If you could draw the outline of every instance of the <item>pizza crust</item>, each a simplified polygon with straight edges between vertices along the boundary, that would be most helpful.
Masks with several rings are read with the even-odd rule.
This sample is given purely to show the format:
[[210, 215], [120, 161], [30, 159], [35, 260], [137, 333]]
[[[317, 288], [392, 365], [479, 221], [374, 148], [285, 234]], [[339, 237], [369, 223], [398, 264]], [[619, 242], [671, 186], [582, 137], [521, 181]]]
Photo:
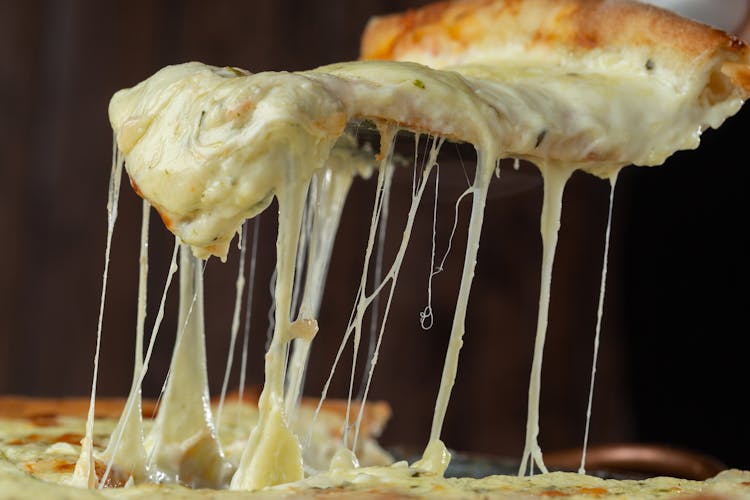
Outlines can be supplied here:
[[458, 0], [438, 3], [402, 13], [372, 18], [366, 26], [361, 43], [361, 58], [366, 59], [382, 59], [419, 62], [436, 68], [450, 67], [484, 58], [511, 59], [522, 53], [525, 59], [568, 64], [579, 62], [590, 67], [600, 66], [605, 72], [612, 63], [631, 65], [633, 71], [653, 73], [673, 81], [676, 86], [685, 85], [691, 79], [704, 80], [713, 100], [750, 95], [750, 53], [746, 44], [736, 37], [653, 6], [624, 0]]

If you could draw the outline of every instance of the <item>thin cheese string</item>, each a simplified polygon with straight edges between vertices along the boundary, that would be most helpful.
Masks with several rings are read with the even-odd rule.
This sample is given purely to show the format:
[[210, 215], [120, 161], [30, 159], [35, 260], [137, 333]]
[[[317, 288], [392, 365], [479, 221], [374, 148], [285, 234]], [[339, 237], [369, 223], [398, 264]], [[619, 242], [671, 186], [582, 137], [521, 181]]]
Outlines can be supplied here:
[[[347, 343], [351, 333], [359, 299], [365, 293], [366, 269], [369, 264], [369, 257], [367, 251], [371, 251], [374, 238], [375, 228], [377, 227], [381, 211], [385, 185], [386, 170], [391, 168], [393, 145], [396, 138], [396, 130], [389, 127], [381, 130], [381, 149], [385, 148], [378, 173], [376, 192], [371, 219], [364, 268], [356, 297], [344, 335], [338, 349], [332, 366], [315, 410], [306, 441], [308, 447], [312, 437], [312, 432], [329, 389], [335, 370]], [[348, 431], [348, 420], [343, 433], [344, 445], [345, 447]], [[347, 401], [346, 415], [349, 416], [350, 401]]]
[[[294, 463], [293, 477], [301, 479], [303, 474], [299, 442], [289, 428], [283, 413], [284, 385], [286, 374], [286, 353], [290, 338], [292, 289], [294, 284], [295, 265], [304, 208], [311, 177], [297, 177], [288, 178], [288, 184], [276, 193], [279, 208], [278, 221], [279, 227], [277, 239], [277, 264], [275, 327], [271, 343], [266, 353], [264, 371], [265, 383], [258, 401], [258, 420], [247, 441], [238, 466], [230, 483], [230, 489], [253, 489], [274, 484], [273, 480], [261, 474], [257, 464], [265, 458], [262, 450], [273, 444], [280, 454], [288, 453], [287, 458]], [[270, 435], [268, 429], [274, 429]]]
[[[301, 304], [295, 320], [310, 320], [318, 317], [336, 234], [352, 180], [351, 172], [337, 168], [332, 168], [330, 164], [315, 175], [313, 186], [315, 193], [315, 204], [310, 208], [313, 222], [309, 232], [309, 244], [307, 265]], [[288, 368], [289, 377], [285, 399], [288, 420], [293, 422], [296, 417], [302, 394], [311, 345], [314, 338], [294, 338], [294, 352]]]
[[[438, 266], [434, 268], [435, 244], [437, 197], [438, 184], [439, 180], [439, 168], [436, 175], [436, 197], [433, 218], [433, 234], [431, 262], [431, 271], [428, 282], [428, 306], [420, 315], [420, 321], [424, 320], [424, 315], [429, 309], [429, 315], [432, 319], [431, 295], [432, 278], [444, 271], [445, 263], [450, 253], [458, 222], [458, 213], [461, 202], [465, 197], [474, 193], [474, 188], [471, 186], [460, 195], [456, 201], [454, 207], [454, 219], [451, 231], [449, 236], [446, 250]], [[423, 326], [422, 324], [423, 329], [430, 329]], [[433, 325], [431, 319], [430, 327]], [[499, 162], [497, 167], [499, 170]]]
[[295, 273], [293, 289], [292, 304], [290, 312], [290, 317], [297, 317], [300, 304], [300, 295], [304, 287], [303, 280], [306, 274], [307, 257], [310, 250], [310, 241], [315, 209], [318, 201], [317, 190], [317, 173], [313, 173], [306, 199], [303, 212], [299, 238], [298, 249], [295, 262]]
[[[299, 245], [296, 260], [293, 301], [291, 316], [298, 320], [303, 314], [303, 309], [309, 293], [308, 288], [311, 284], [309, 275], [315, 258], [313, 246], [317, 243], [315, 236], [319, 227], [318, 212], [320, 208], [318, 197], [319, 183], [322, 182], [321, 173], [315, 172], [312, 176], [303, 215], [303, 220], [301, 225]], [[286, 414], [289, 422], [294, 422], [296, 418], [296, 411], [301, 395], [301, 389], [304, 382], [304, 372], [306, 368], [307, 359], [305, 343], [309, 348], [309, 343], [302, 339], [295, 339], [287, 344], [287, 358], [289, 358], [289, 351], [293, 346], [292, 361], [285, 362], [287, 369], [286, 388], [284, 397]], [[314, 286], [323, 286], [323, 283], [315, 283]], [[300, 292], [302, 296], [301, 303], [299, 302]]]
[[[391, 268], [384, 280], [390, 280], [390, 290], [383, 317], [376, 347], [370, 362], [370, 368], [367, 375], [368, 381], [360, 405], [356, 423], [352, 452], [356, 449], [365, 407], [368, 395], [378, 358], [379, 351], [389, 314], [393, 296], [403, 260], [411, 235], [416, 213], [433, 168], [437, 169], [437, 158], [440, 150], [445, 140], [444, 138], [434, 138], [432, 145], [421, 179], [418, 192], [414, 195], [408, 216], [403, 238]], [[367, 300], [366, 308], [375, 296], [371, 295]]]
[[[249, 286], [247, 296], [243, 332], [243, 342], [241, 363], [239, 379], [238, 398], [238, 402], [242, 404], [245, 385], [248, 354], [249, 336], [252, 314], [252, 310], [255, 281], [255, 279], [258, 239], [261, 215], [260, 214], [254, 218], [251, 254], [250, 261], [250, 267], [248, 279]], [[237, 427], [240, 428], [241, 412], [242, 406], [239, 404], [237, 412]]]
[[472, 189], [472, 183], [470, 179], [464, 162], [458, 144], [454, 144], [457, 156], [463, 172], [467, 185], [467, 189]]
[[[178, 352], [181, 344], [188, 324], [192, 315], [199, 291], [199, 287], [194, 285], [194, 290], [190, 304], [183, 321], [178, 330], [173, 350], [173, 359], [174, 353]], [[154, 440], [153, 440], [147, 461], [147, 469], [152, 470], [155, 454], [159, 447], [161, 442], [160, 435]], [[159, 395], [156, 402], [154, 411], [155, 413], [165, 392], [172, 375], [172, 368], [171, 362]], [[179, 246], [181, 254], [181, 265], [183, 264], [182, 253], [187, 253], [191, 252], [190, 248], [184, 244], [181, 243], [175, 246], [175, 253], [178, 246]], [[207, 261], [204, 261], [200, 267], [200, 272], [201, 279], [205, 272]], [[156, 432], [156, 425], [152, 429], [149, 437], [161, 433]], [[193, 275], [193, 280], [195, 280], [198, 270]], [[172, 269], [171, 267], [169, 280], [171, 281]], [[192, 258], [192, 254], [186, 258]], [[175, 254], [172, 258], [177, 258]]]
[[614, 201], [615, 188], [619, 172], [619, 169], [610, 175], [609, 179], [610, 191], [607, 224], [605, 235], [604, 251], [598, 303], [591, 373], [591, 377], [586, 414], [586, 420], [580, 467], [578, 473], [585, 474], [585, 466], [590, 426], [591, 416], [599, 347], [605, 295], [610, 239], [610, 234]]
[[[141, 386], [138, 382], [138, 378], [143, 366], [143, 348], [147, 300], [148, 262], [148, 241], [150, 221], [150, 205], [147, 200], [142, 199], [142, 217], [140, 241], [139, 270], [139, 277], [137, 297], [137, 310], [136, 333], [133, 376], [127, 407], [122, 413], [117, 425], [110, 438], [110, 442], [102, 456], [109, 456], [106, 470], [98, 484], [99, 489], [105, 484], [112, 466], [117, 456], [123, 435], [128, 427], [135, 425], [135, 429], [127, 430], [131, 440], [134, 433], [140, 448], [138, 452], [141, 459], [144, 453], [142, 441], [143, 437], [141, 407]], [[134, 476], [135, 463], [130, 463], [130, 474]], [[130, 399], [135, 399], [131, 404]]]
[[[141, 387], [149, 366], [158, 333], [164, 317], [165, 305], [168, 292], [172, 283], [172, 279], [178, 268], [176, 259], [179, 246], [178, 238], [176, 236], [168, 271], [156, 318], [153, 324], [148, 346], [144, 357], [142, 366], [137, 378], [136, 386]], [[105, 482], [114, 464], [114, 459], [110, 458], [104, 475], [100, 484], [100, 488]], [[130, 413], [135, 403], [135, 400], [127, 400], [124, 413]], [[116, 438], [114, 449], [117, 450], [123, 437], [121, 432]], [[112, 453], [114, 457], [117, 453]]]
[[96, 484], [96, 477], [93, 460], [93, 431], [95, 415], [95, 405], [103, 322], [103, 318], [108, 277], [112, 238], [116, 219], [118, 214], [118, 206], [124, 158], [121, 154], [117, 145], [116, 138], [113, 138], [111, 175], [109, 183], [107, 209], [108, 216], [107, 221], [107, 235], [105, 251], [105, 261], [103, 274], [97, 330], [91, 392], [84, 437], [81, 443], [82, 447], [80, 456], [77, 462], [71, 479], [72, 483], [90, 488], [94, 488]]
[[[140, 247], [138, 295], [136, 333], [136, 340], [134, 360], [134, 376], [141, 370], [143, 365], [145, 324], [147, 315], [147, 288], [149, 264], [149, 243], [150, 209], [151, 207], [147, 199], [142, 199], [142, 208], [141, 241]], [[138, 390], [140, 393], [140, 386], [138, 386]]]
[[432, 308], [432, 281], [434, 276], [439, 273], [442, 269], [435, 269], [436, 233], [437, 214], [439, 183], [439, 167], [436, 168], [434, 201], [433, 208], [432, 238], [431, 245], [430, 270], [428, 278], [427, 295], [427, 304], [424, 310], [420, 312], [419, 316], [420, 320], [420, 325], [423, 330], [429, 330], [433, 325], [434, 318]]
[[525, 447], [518, 473], [521, 477], [528, 468], [529, 474], [533, 476], [534, 464], [538, 465], [542, 472], [547, 473], [538, 441], [539, 427], [539, 412], [543, 353], [547, 330], [553, 266], [557, 244], [564, 188], [573, 170], [562, 165], [553, 165], [539, 164], [545, 182], [540, 226], [543, 248], [540, 293], [540, 302], [538, 310], [537, 327], [529, 386]]
[[[366, 293], [370, 262], [376, 233], [382, 208], [383, 191], [385, 176], [383, 170], [390, 167], [396, 136], [394, 129], [388, 129], [388, 134], [381, 138], [381, 143], [387, 140], [388, 148], [379, 172], [376, 198], [368, 238], [368, 242], [360, 282], [357, 301], [355, 305], [355, 313], [342, 342], [342, 346], [348, 342], [350, 329], [353, 325], [355, 337], [353, 347], [352, 363], [345, 417], [343, 437], [343, 447], [347, 448], [348, 440], [350, 416], [354, 378], [359, 341], [358, 337], [363, 319], [364, 310], [361, 306], [361, 299]], [[332, 376], [338, 358], [338, 354], [330, 375]]]
[[[375, 261], [375, 266], [373, 276], [373, 282], [377, 283], [382, 281], [383, 265], [390, 201], [390, 196], [393, 177], [396, 168], [387, 168], [385, 174], [385, 180], [383, 188], [383, 197], [381, 203], [380, 217], [378, 225], [378, 238]], [[376, 346], [378, 329], [380, 305], [380, 295], [376, 294], [370, 309], [369, 344], [364, 369], [365, 373], [369, 372], [370, 366], [370, 361], [373, 356]], [[357, 399], [361, 401], [364, 394], [366, 384], [366, 380], [363, 376]]]
[[221, 419], [230, 376], [235, 355], [236, 344], [239, 328], [240, 317], [242, 306], [242, 301], [245, 285], [245, 274], [244, 270], [246, 251], [246, 241], [247, 235], [246, 226], [244, 223], [241, 230], [240, 245], [240, 251], [237, 278], [235, 284], [235, 299], [230, 332], [230, 343], [225, 364], [225, 368], [220, 397], [215, 417], [215, 427], [218, 433], [221, 426]]
[[[155, 403], [154, 410], [152, 414], [152, 418], [156, 413], [160, 404], [160, 402], [166, 390], [171, 373], [171, 362], [165, 379], [160, 390], [160, 392]], [[186, 325], [192, 311], [193, 305], [196, 299], [196, 295], [194, 295], [189, 308], [187, 316], [182, 329], [178, 327], [178, 331], [173, 349], [173, 353], [177, 348], [179, 343], [180, 335]], [[201, 273], [204, 273], [208, 262], [207, 260], [203, 262]], [[185, 244], [180, 243], [180, 247]]]
[[274, 299], [277, 277], [277, 269], [275, 265], [269, 281], [269, 290], [272, 300], [267, 315], [268, 325], [266, 333], [266, 340], [264, 350], [267, 352], [270, 347], [275, 326], [275, 319], [276, 303]]
[[[484, 215], [484, 210], [491, 177], [496, 162], [494, 150], [486, 151], [478, 150], [477, 165], [474, 182], [471, 189], [472, 195], [472, 208], [467, 237], [467, 243], [461, 280], [447, 349], [430, 433], [430, 444], [439, 442], [447, 408], [457, 372], [458, 356], [462, 346], [469, 295], [473, 279]], [[461, 197], [455, 206], [457, 211]], [[447, 467], [447, 462], [442, 465]]]
[[414, 147], [413, 169], [412, 176], [412, 197], [416, 192], [416, 181], [417, 171], [416, 173], [418, 162], [418, 156], [419, 146], [421, 134], [415, 132], [414, 137], [415, 142]]

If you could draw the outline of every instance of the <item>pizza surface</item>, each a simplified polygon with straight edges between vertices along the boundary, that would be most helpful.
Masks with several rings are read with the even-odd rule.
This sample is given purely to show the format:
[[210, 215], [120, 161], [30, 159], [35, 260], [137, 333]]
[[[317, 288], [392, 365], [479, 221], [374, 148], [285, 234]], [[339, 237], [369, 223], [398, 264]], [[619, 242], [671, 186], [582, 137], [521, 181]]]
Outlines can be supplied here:
[[[385, 466], [390, 460], [388, 454], [369, 438], [359, 455], [363, 467], [319, 474], [298, 482], [256, 492], [253, 497], [301, 498], [356, 497], [381, 498], [392, 497], [533, 498], [563, 497], [568, 498], [744, 498], [750, 495], [750, 472], [727, 470], [707, 482], [663, 477], [642, 480], [616, 480], [565, 472], [556, 472], [529, 477], [491, 476], [483, 479], [446, 478], [416, 469], [403, 462]], [[130, 484], [129, 476], [116, 469], [102, 490], [88, 491], [66, 485], [78, 457], [85, 424], [87, 401], [80, 399], [58, 399], [0, 398], [0, 498], [99, 498], [103, 497], [158, 498], [244, 497], [250, 493], [189, 488], [174, 484]], [[237, 423], [226, 427], [220, 437], [226, 453], [235, 462], [239, 459], [238, 448], [246, 439], [247, 429], [257, 422], [257, 408], [247, 402], [227, 404], [226, 412]], [[342, 420], [341, 403], [333, 401], [319, 425], [313, 448], [318, 457], [310, 457], [310, 463], [328, 467]], [[124, 402], [116, 399], [102, 399], [94, 430], [95, 448], [99, 454], [105, 450]], [[369, 416], [373, 433], [379, 433], [388, 415], [387, 405], [375, 402]], [[143, 410], [146, 431], [150, 428], [155, 404], [146, 400]], [[97, 461], [97, 476], [102, 477], [107, 464]]]
[[[123, 170], [143, 202], [137, 343], [131, 393], [113, 414], [102, 414], [108, 403], [96, 397], [95, 382], [88, 411], [76, 414], [55, 402], [8, 403], [13, 419], [3, 421], [0, 484], [14, 494], [39, 488], [39, 494], [171, 497], [257, 494], [271, 496], [477, 497], [516, 498], [574, 497], [747, 497], [749, 474], [731, 470], [705, 482], [660, 478], [638, 481], [604, 480], [580, 474], [548, 472], [538, 440], [539, 392], [553, 265], [565, 183], [576, 169], [609, 179], [613, 194], [618, 172], [626, 165], [657, 166], [677, 150], [697, 148], [702, 130], [717, 126], [739, 110], [750, 91], [750, 54], [744, 43], [724, 33], [635, 2], [587, 0], [459, 0], [372, 20], [363, 36], [362, 59], [301, 72], [250, 73], [234, 67], [219, 68], [196, 62], [166, 67], [136, 86], [115, 93], [108, 112], [115, 135], [102, 306], [103, 311], [110, 248]], [[440, 435], [457, 370], [489, 184], [506, 158], [529, 160], [539, 167], [545, 183], [540, 225], [543, 250], [537, 333], [530, 377], [526, 442], [518, 477], [495, 476], [479, 480], [443, 477], [451, 456]], [[420, 461], [387, 465], [388, 455], [372, 441], [388, 411], [366, 401], [389, 311], [387, 305], [358, 399], [327, 406], [323, 402], [340, 357], [350, 342], [354, 347], [349, 387], [354, 385], [356, 360], [368, 309], [380, 294], [390, 304], [411, 233], [414, 217], [445, 140], [473, 143], [477, 153], [476, 175], [464, 195], [472, 200], [463, 270], [429, 440]], [[279, 205], [273, 331], [265, 356], [265, 385], [251, 406], [210, 402], [205, 354], [203, 275], [209, 256], [225, 259], [235, 235], [240, 235], [243, 262], [246, 246], [245, 221], [267, 208], [274, 199]], [[317, 319], [336, 233], [350, 185], [356, 176], [378, 177], [360, 288], [336, 359], [318, 404], [301, 403], [305, 368], [318, 327]], [[394, 145], [400, 129], [426, 136], [425, 155], [416, 167], [411, 206], [395, 259], [373, 283], [369, 270], [394, 167]], [[152, 419], [140, 393], [172, 279], [179, 269], [179, 329], [158, 412]], [[149, 214], [152, 206], [177, 238], [150, 346], [144, 351]], [[363, 147], [353, 130], [362, 125], [379, 129], [379, 148]], [[232, 338], [235, 346], [245, 277], [240, 266]], [[86, 492], [48, 484], [88, 487]], [[605, 257], [600, 308], [605, 286]]]
[[[44, 399], [17, 397], [0, 397], [0, 488], [0, 497], [11, 490], [1, 487], [17, 483], [25, 488], [49, 488], [41, 483], [67, 485], [81, 451], [81, 441], [84, 437], [88, 399]], [[345, 402], [332, 400], [326, 403], [312, 425], [317, 401], [304, 399], [294, 426], [295, 432], [302, 436], [309, 436], [309, 444], [306, 448], [305, 462], [310, 472], [328, 469], [337, 450], [343, 424]], [[257, 393], [243, 396], [244, 402], [240, 404], [236, 394], [230, 394], [224, 409], [226, 419], [218, 434], [225, 458], [236, 467], [249, 433], [258, 421]], [[391, 464], [392, 458], [376, 441], [390, 415], [388, 404], [374, 401], [366, 409], [364, 438], [356, 452], [362, 464], [368, 466], [381, 466]], [[93, 444], [96, 456], [95, 471], [98, 478], [104, 478], [108, 463], [104, 455], [124, 407], [125, 400], [101, 398], [98, 402]], [[126, 464], [115, 464], [107, 476], [104, 488], [113, 494], [127, 485], [130, 491], [127, 496], [135, 493]], [[181, 482], [188, 484], [192, 468], [200, 467], [205, 457], [198, 445], [187, 452], [180, 464]], [[143, 430], [147, 434], [153, 426], [157, 408], [155, 401], [145, 400], [141, 409], [144, 420]], [[153, 486], [144, 485], [143, 491], [138, 494], [148, 496], [157, 490], [165, 494], [171, 491], [169, 486], [154, 490]], [[79, 489], [71, 487], [70, 492], [79, 493]], [[183, 494], [193, 490], [183, 487]]]

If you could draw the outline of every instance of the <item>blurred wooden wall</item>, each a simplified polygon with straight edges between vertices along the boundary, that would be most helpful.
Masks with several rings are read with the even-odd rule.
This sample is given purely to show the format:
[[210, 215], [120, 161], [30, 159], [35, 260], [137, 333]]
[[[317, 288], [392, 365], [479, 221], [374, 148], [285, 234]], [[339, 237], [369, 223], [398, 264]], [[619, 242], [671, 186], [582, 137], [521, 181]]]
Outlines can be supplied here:
[[[195, 1], [0, 0], [0, 311], [0, 392], [36, 395], [82, 395], [89, 391], [105, 239], [105, 201], [112, 147], [106, 106], [113, 91], [139, 82], [164, 65], [191, 60], [254, 70], [299, 70], [357, 57], [358, 37], [368, 17], [424, 3], [415, 1]], [[745, 111], [718, 133], [708, 132], [702, 150], [678, 154], [665, 168], [625, 169], [616, 196], [608, 295], [591, 441], [642, 440], [667, 442], [712, 453], [733, 465], [750, 467], [746, 405], [748, 374], [747, 281], [747, 161], [744, 147], [750, 118]], [[528, 378], [536, 317], [541, 248], [537, 229], [542, 187], [534, 170], [527, 167], [520, 173], [507, 172], [490, 195], [460, 372], [445, 428], [445, 441], [454, 448], [518, 456], [522, 448]], [[578, 446], [582, 438], [608, 193], [606, 182], [578, 173], [568, 187], [556, 268], [543, 384], [541, 442], [544, 450]], [[384, 440], [419, 447], [425, 442], [457, 288], [465, 236], [459, 233], [445, 272], [434, 280], [435, 327], [427, 333], [419, 329], [418, 314], [425, 306], [432, 217], [424, 203], [398, 288], [372, 396], [389, 400], [396, 411]], [[108, 395], [125, 395], [132, 371], [140, 201], [124, 186], [115, 237], [105, 322], [99, 392]], [[335, 252], [307, 387], [308, 395], [319, 394], [353, 302], [368, 226], [374, 185], [363, 181], [355, 183]], [[208, 357], [213, 392], [219, 389], [228, 342], [237, 254], [224, 265], [212, 259], [207, 268]], [[272, 210], [262, 216], [249, 383], [260, 384], [275, 230]], [[158, 223], [151, 230], [150, 318], [154, 317], [173, 241]], [[154, 367], [144, 383], [147, 395], [159, 393], [176, 327], [173, 313], [162, 326]], [[438, 252], [444, 250], [463, 173], [440, 189]], [[396, 185], [388, 249], [392, 252], [402, 226], [411, 180], [407, 171]], [[332, 391], [343, 397], [347, 383], [343, 366]]]

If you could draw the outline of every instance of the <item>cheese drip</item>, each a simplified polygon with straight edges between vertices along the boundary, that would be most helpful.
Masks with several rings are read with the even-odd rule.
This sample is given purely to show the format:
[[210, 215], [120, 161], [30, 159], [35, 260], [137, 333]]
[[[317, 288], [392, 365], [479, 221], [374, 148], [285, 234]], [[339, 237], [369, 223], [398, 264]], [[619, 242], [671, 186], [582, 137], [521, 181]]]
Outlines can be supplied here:
[[146, 439], [146, 447], [148, 454], [148, 468], [152, 479], [158, 482], [167, 481], [178, 481], [196, 487], [222, 487], [230, 471], [230, 467], [224, 458], [216, 436], [210, 406], [206, 365], [203, 296], [203, 266], [201, 261], [192, 256], [189, 246], [182, 245], [180, 249], [180, 295], [178, 321], [178, 330], [166, 385], [159, 410], [152, 429]]
[[[301, 450], [299, 442], [289, 427], [285, 413], [283, 388], [286, 368], [286, 351], [290, 338], [290, 314], [295, 262], [305, 199], [310, 179], [289, 178], [287, 186], [277, 193], [279, 205], [279, 227], [277, 239], [277, 274], [275, 294], [275, 326], [272, 340], [265, 357], [265, 383], [258, 402], [259, 417], [257, 425], [252, 431], [237, 470], [231, 482], [231, 489], [257, 490], [267, 486], [299, 480], [303, 477]], [[286, 165], [290, 173], [294, 171], [295, 163], [293, 159]]]
[[313, 214], [309, 235], [306, 273], [302, 298], [296, 320], [300, 336], [294, 339], [293, 352], [288, 369], [288, 383], [285, 396], [287, 416], [293, 420], [301, 398], [305, 374], [312, 342], [317, 329], [317, 318], [321, 303], [334, 242], [345, 203], [354, 175], [370, 176], [373, 160], [368, 154], [356, 154], [356, 142], [352, 136], [346, 135], [340, 138], [324, 168], [314, 174], [311, 187]]
[[[100, 485], [105, 483], [116, 461], [119, 466], [127, 468], [133, 466], [132, 472], [134, 480], [137, 482], [141, 480], [136, 473], [143, 462], [143, 472], [148, 473], [146, 462], [143, 432], [133, 431], [131, 426], [136, 404], [140, 404], [140, 393], [143, 381], [148, 370], [157, 337], [163, 319], [167, 294], [171, 284], [172, 279], [178, 268], [176, 262], [179, 246], [178, 240], [176, 237], [165, 284], [157, 314], [152, 329], [148, 346], [139, 371], [131, 386], [131, 390], [116, 429], [112, 433], [104, 458], [108, 457], [108, 461], [104, 476], [101, 478]], [[136, 357], [141, 351], [136, 351]], [[145, 215], [144, 222], [148, 220]]]
[[[239, 377], [238, 398], [237, 400], [240, 404], [243, 400], [246, 376], [250, 327], [252, 316], [252, 310], [254, 291], [256, 266], [257, 260], [257, 249], [260, 224], [260, 215], [254, 219], [253, 228], [253, 235], [250, 262], [250, 269], [248, 278], [250, 287], [247, 294], [243, 333], [243, 340], [240, 371]], [[238, 405], [236, 420], [236, 426], [240, 428], [241, 412], [241, 406]]]
[[[538, 443], [538, 413], [542, 358], [552, 269], [564, 182], [575, 167], [604, 176], [625, 164], [656, 165], [677, 149], [697, 147], [700, 130], [706, 125], [715, 127], [742, 105], [740, 96], [694, 106], [704, 87], [694, 84], [677, 93], [669, 81], [638, 75], [551, 64], [528, 68], [523, 62], [482, 60], [482, 65], [465, 64], [443, 72], [417, 64], [377, 61], [342, 63], [299, 73], [261, 73], [253, 76], [235, 68], [215, 68], [195, 63], [167, 67], [134, 88], [118, 92], [110, 103], [110, 118], [133, 183], [160, 213], [168, 227], [200, 257], [214, 255], [225, 258], [229, 243], [244, 220], [264, 210], [275, 195], [279, 204], [274, 326], [265, 366], [266, 381], [259, 403], [260, 415], [230, 487], [253, 490], [303, 477], [300, 444], [290, 429], [287, 417], [295, 401], [285, 404], [284, 385], [290, 339], [310, 328], [292, 320], [296, 259], [303, 260], [299, 239], [310, 179], [324, 168], [334, 143], [348, 120], [366, 118], [475, 144], [481, 159], [474, 185], [473, 204], [464, 269], [430, 441], [419, 466], [440, 473], [448, 457], [439, 435], [456, 369], [481, 228], [487, 185], [500, 154], [540, 163], [547, 183], [542, 214], [543, 264], [537, 336], [530, 384], [526, 447], [521, 471], [530, 459], [545, 471]], [[221, 451], [213, 440], [203, 389], [184, 398], [197, 418], [201, 446], [206, 446], [222, 471]], [[355, 354], [359, 341], [363, 312], [388, 282], [392, 295], [400, 265], [399, 260], [369, 296], [363, 279], [354, 314], [344, 338], [355, 333]], [[187, 450], [185, 439], [177, 439], [175, 445], [155, 454], [166, 459], [159, 479], [174, 479]], [[287, 397], [296, 400], [301, 387], [302, 369], [294, 368], [295, 380]], [[415, 194], [399, 254], [406, 244], [418, 198]], [[193, 262], [196, 296], [202, 288], [198, 265]], [[365, 265], [369, 266], [374, 230], [372, 226]], [[161, 411], [160, 434], [171, 432]], [[356, 463], [355, 457], [342, 453], [340, 463]], [[368, 374], [371, 378], [378, 352], [375, 348]], [[172, 370], [167, 395], [176, 389]], [[384, 331], [388, 304], [379, 335]]]
[[222, 385], [220, 398], [215, 419], [215, 426], [218, 432], [221, 427], [221, 420], [227, 391], [235, 353], [237, 336], [239, 331], [242, 300], [243, 293], [245, 286], [244, 268], [247, 242], [246, 225], [242, 226], [240, 241], [240, 252], [237, 278], [235, 284], [235, 301], [230, 330], [230, 343], [227, 355], [225, 371]]
[[128, 471], [135, 481], [142, 481], [146, 475], [146, 454], [143, 444], [142, 409], [140, 376], [144, 366], [144, 335], [146, 315], [147, 295], [148, 260], [148, 236], [151, 208], [145, 198], [142, 203], [142, 215], [139, 262], [139, 279], [138, 288], [136, 334], [133, 377], [130, 392], [123, 412], [111, 436], [107, 447], [101, 457], [107, 461], [107, 467], [99, 485], [105, 484], [115, 461], [122, 470]]
[[[352, 450], [356, 449], [360, 431], [364, 409], [372, 379], [379, 355], [379, 351], [389, 314], [393, 296], [400, 272], [407, 247], [410, 239], [417, 210], [432, 171], [436, 166], [439, 152], [445, 140], [438, 138], [433, 138], [432, 144], [424, 165], [421, 177], [414, 190], [405, 228], [402, 236], [402, 240], [390, 269], [383, 279], [369, 297], [363, 297], [366, 289], [366, 275], [367, 269], [363, 271], [362, 292], [362, 299], [357, 306], [357, 313], [354, 324], [355, 338], [355, 345], [347, 406], [347, 424], [351, 403], [356, 355], [361, 336], [362, 323], [364, 312], [380, 293], [386, 283], [390, 285], [380, 328], [374, 351], [369, 361], [369, 368], [367, 372], [367, 380], [356, 422]], [[372, 221], [366, 254], [366, 261], [369, 265], [377, 230], [377, 220]], [[388, 197], [385, 192], [378, 207], [378, 218]], [[390, 176], [386, 170], [384, 180], [388, 180]], [[347, 437], [345, 433], [345, 445]]]
[[471, 285], [473, 280], [489, 183], [496, 168], [496, 151], [488, 146], [487, 150], [477, 149], [477, 166], [473, 188], [472, 209], [468, 232], [467, 244], [461, 281], [438, 395], [436, 401], [429, 441], [422, 459], [413, 466], [442, 475], [448, 466], [450, 455], [440, 440], [440, 436], [449, 400], [457, 373], [459, 352], [463, 344], [463, 338], [465, 331], [465, 322]]
[[326, 168], [323, 172], [315, 175], [313, 180], [316, 190], [314, 220], [310, 236], [307, 266], [302, 299], [296, 321], [299, 326], [298, 332], [293, 341], [293, 352], [288, 371], [289, 379], [285, 397], [287, 413], [293, 418], [300, 401], [311, 344], [317, 332], [317, 324], [316, 320], [320, 306], [335, 236], [345, 200], [351, 181], [351, 174]]
[[[336, 369], [345, 348], [354, 329], [355, 316], [360, 306], [360, 302], [365, 291], [369, 263], [373, 245], [375, 233], [381, 211], [383, 200], [389, 196], [390, 184], [386, 184], [386, 179], [390, 176], [389, 172], [392, 168], [393, 141], [395, 140], [395, 130], [390, 128], [381, 131], [381, 160], [379, 165], [377, 182], [367, 246], [364, 259], [363, 270], [360, 280], [360, 284], [354, 306], [328, 376], [323, 388], [313, 419], [313, 427], [326, 397]], [[347, 402], [345, 427], [343, 431], [342, 447], [346, 449], [349, 436], [349, 418], [351, 407], [351, 398]], [[309, 443], [313, 431], [312, 425], [307, 438]]]
[[597, 312], [593, 350], [590, 387], [589, 390], [586, 414], [586, 420], [582, 451], [581, 461], [578, 473], [585, 473], [585, 466], [593, 399], [595, 379], [599, 349], [601, 328], [605, 295], [611, 228], [615, 189], [619, 171], [616, 171], [609, 176], [610, 192], [604, 248]]
[[87, 417], [84, 437], [81, 442], [81, 453], [76, 463], [73, 474], [70, 479], [70, 484], [75, 486], [93, 488], [97, 481], [93, 452], [93, 431], [95, 415], [95, 405], [103, 322], [104, 310], [109, 268], [111, 245], [114, 228], [117, 217], [122, 173], [125, 160], [115, 142], [113, 142], [111, 172], [108, 191], [107, 214], [107, 232], [105, 254], [105, 259], [98, 320], [92, 382], [90, 401]]
[[528, 469], [529, 474], [533, 474], [535, 463], [542, 472], [548, 472], [543, 460], [541, 449], [538, 443], [539, 425], [539, 410], [543, 353], [547, 330], [553, 265], [559, 230], [564, 187], [574, 168], [562, 165], [553, 165], [542, 163], [539, 167], [544, 178], [544, 193], [540, 227], [543, 247], [539, 306], [538, 311], [537, 327], [528, 393], [528, 408], [525, 446], [519, 471], [520, 476]]

